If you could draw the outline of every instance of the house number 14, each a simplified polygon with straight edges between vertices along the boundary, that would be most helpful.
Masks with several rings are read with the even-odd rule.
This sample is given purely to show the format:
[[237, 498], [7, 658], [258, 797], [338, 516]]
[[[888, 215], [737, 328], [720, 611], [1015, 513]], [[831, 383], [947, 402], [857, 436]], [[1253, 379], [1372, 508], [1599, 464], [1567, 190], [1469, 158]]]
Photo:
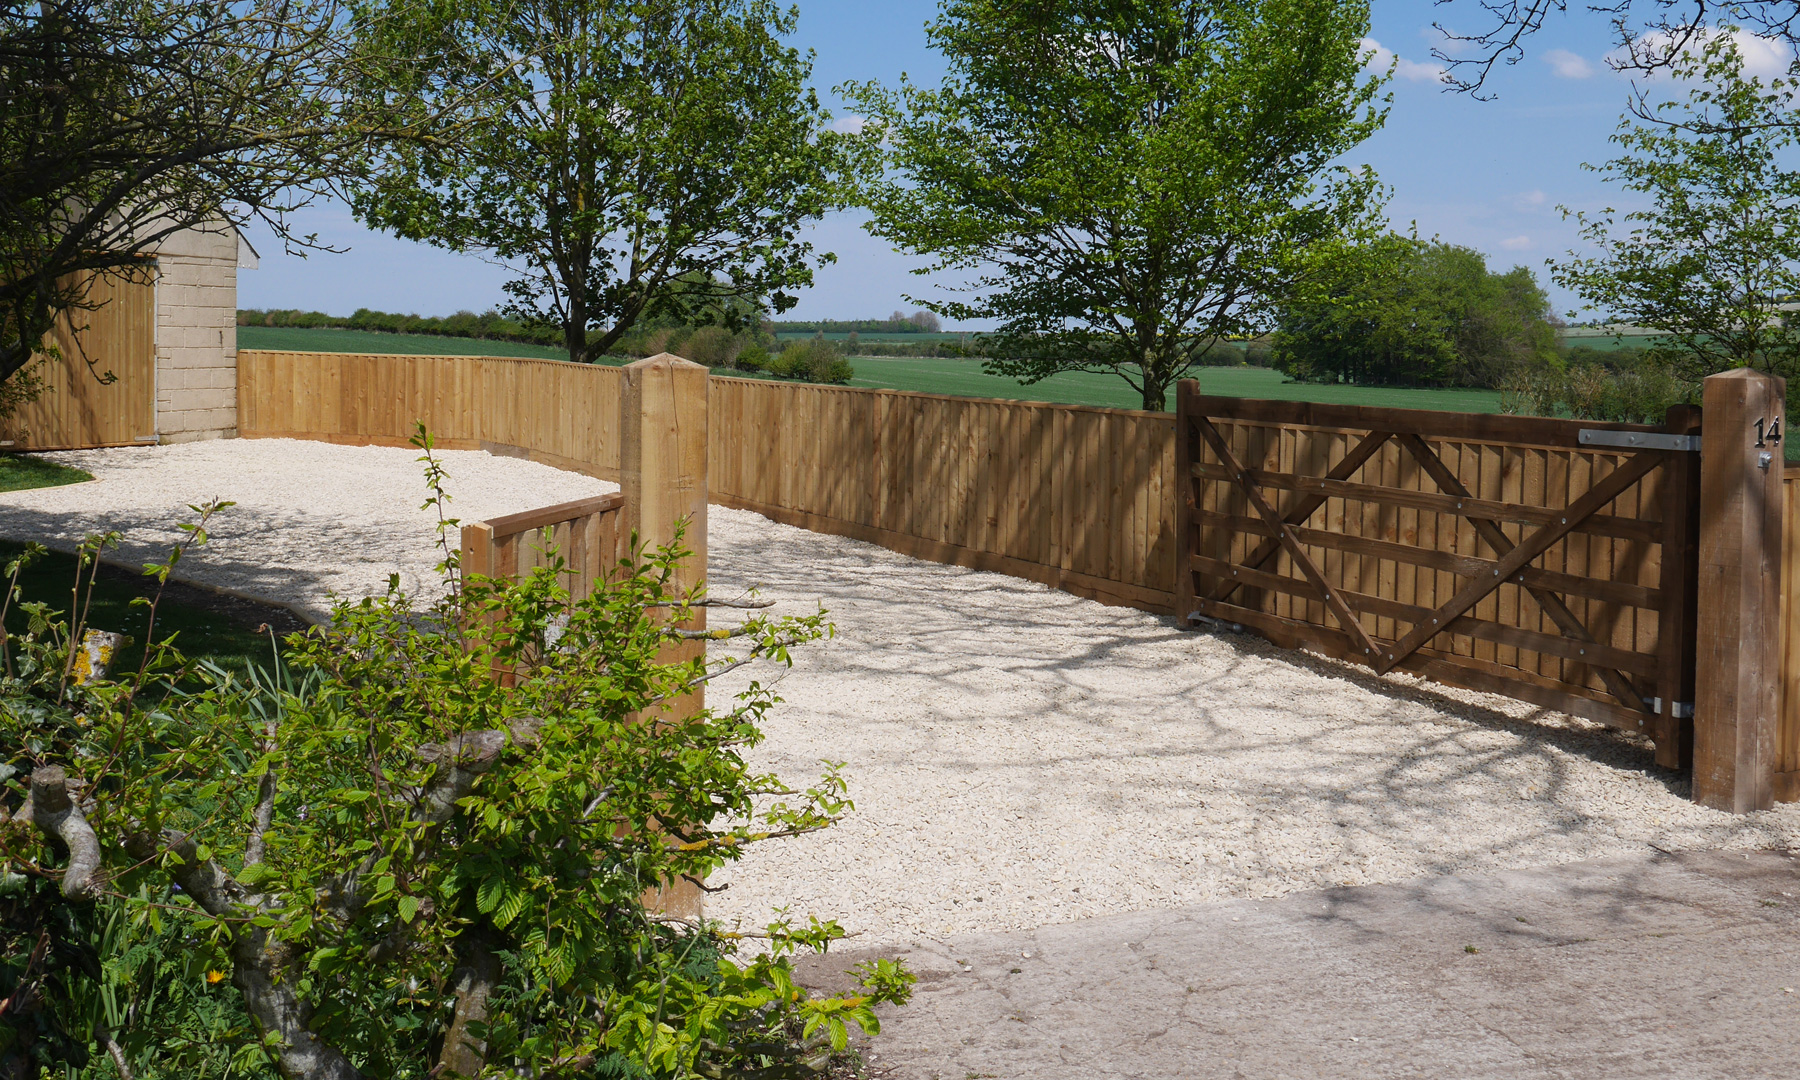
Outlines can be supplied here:
[[1763, 447], [1768, 443], [1780, 443], [1782, 439], [1781, 427], [1782, 418], [1778, 416], [1771, 422], [1767, 422], [1764, 418], [1755, 422], [1758, 436], [1755, 446], [1759, 448]]

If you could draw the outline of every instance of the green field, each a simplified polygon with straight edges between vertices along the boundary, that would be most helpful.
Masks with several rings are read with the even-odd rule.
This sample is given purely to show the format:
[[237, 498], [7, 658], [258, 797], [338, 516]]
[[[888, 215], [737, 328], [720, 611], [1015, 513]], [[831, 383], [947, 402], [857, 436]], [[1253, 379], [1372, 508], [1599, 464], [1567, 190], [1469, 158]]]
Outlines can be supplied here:
[[297, 328], [241, 326], [236, 329], [239, 349], [281, 351], [306, 351], [373, 354], [436, 355], [519, 357], [545, 359], [567, 359], [567, 350], [511, 342], [430, 335], [396, 334], [336, 328]]
[[[1140, 396], [1118, 376], [1067, 372], [1031, 385], [981, 372], [980, 361], [954, 358], [903, 358], [850, 356], [856, 374], [850, 385], [965, 396], [1140, 409]], [[1499, 393], [1486, 390], [1421, 390], [1296, 383], [1267, 368], [1200, 368], [1198, 376], [1203, 392], [1209, 395], [1485, 413], [1498, 412]], [[400, 353], [415, 355], [479, 355], [559, 358], [556, 350], [499, 342], [420, 335], [401, 335], [334, 329], [239, 327], [239, 348], [331, 352]], [[956, 335], [891, 335], [912, 340]]]
[[[862, 343], [916, 343], [955, 342], [973, 335], [966, 332], [939, 332], [889, 333], [858, 333], [858, 340]], [[774, 334], [778, 342], [805, 341], [820, 336], [829, 341], [842, 341], [849, 339], [849, 332], [836, 332], [819, 335], [813, 332], [787, 331]]]
[[1655, 343], [1660, 335], [1635, 328], [1627, 328], [1617, 331], [1599, 327], [1566, 328], [1559, 332], [1559, 342], [1564, 348], [1585, 347], [1604, 352], [1610, 352], [1625, 348], [1646, 348]]
[[[891, 358], [859, 356], [849, 358], [856, 373], [850, 385], [967, 396], [1141, 409], [1141, 397], [1121, 378], [1111, 374], [1063, 373], [1030, 385], [982, 372], [978, 361], [934, 358]], [[1197, 375], [1203, 394], [1222, 396], [1485, 413], [1498, 412], [1500, 393], [1488, 390], [1422, 390], [1297, 383], [1272, 370], [1260, 368], [1200, 368]]]

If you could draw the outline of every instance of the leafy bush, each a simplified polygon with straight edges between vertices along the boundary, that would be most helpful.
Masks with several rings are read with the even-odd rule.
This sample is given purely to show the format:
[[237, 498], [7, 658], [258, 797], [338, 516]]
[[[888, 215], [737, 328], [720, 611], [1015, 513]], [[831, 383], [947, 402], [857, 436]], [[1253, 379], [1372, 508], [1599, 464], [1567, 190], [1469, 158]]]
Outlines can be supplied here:
[[1273, 341], [1273, 365], [1295, 379], [1379, 385], [1494, 387], [1515, 372], [1555, 365], [1555, 332], [1549, 300], [1529, 270], [1521, 266], [1504, 273], [1490, 272], [1482, 255], [1470, 248], [1391, 235], [1372, 243], [1338, 250], [1322, 263], [1309, 294], [1288, 300], [1277, 311], [1278, 328]]
[[710, 326], [698, 328], [689, 334], [682, 348], [681, 354], [684, 358], [711, 368], [729, 367], [747, 343], [744, 338], [722, 327]]
[[759, 345], [750, 345], [738, 354], [733, 361], [733, 366], [738, 370], [754, 373], [763, 371], [769, 366], [770, 356], [767, 349]]
[[854, 375], [854, 367], [829, 343], [820, 337], [804, 342], [791, 342], [777, 355], [769, 360], [765, 368], [767, 373], [781, 377], [799, 379], [828, 384], [847, 384]]
[[1581, 346], [1569, 351], [1564, 366], [1519, 369], [1501, 383], [1501, 410], [1507, 413], [1550, 416], [1563, 416], [1607, 422], [1661, 424], [1670, 405], [1697, 400], [1698, 385], [1678, 377], [1670, 365], [1635, 349], [1622, 349], [1608, 353]]
[[[701, 879], [759, 841], [827, 828], [850, 804], [834, 765], [804, 793], [746, 764], [774, 695], [755, 682], [725, 709], [685, 715], [674, 703], [719, 670], [757, 660], [787, 663], [791, 650], [831, 632], [823, 617], [752, 617], [736, 628], [699, 630], [707, 599], [673, 589], [680, 548], [633, 554], [591, 598], [570, 600], [558, 561], [515, 583], [463, 576], [444, 520], [445, 599], [422, 607], [393, 583], [385, 595], [336, 605], [331, 623], [291, 637], [271, 672], [198, 665], [199, 689], [172, 693], [167, 676], [190, 666], [167, 644], [122, 679], [76, 680], [84, 626], [36, 604], [28, 633], [6, 637], [0, 729], [8, 781], [0, 853], [7, 889], [29, 888], [35, 909], [0, 903], [9, 941], [77, 938], [81, 911], [121, 912], [140, 943], [173, 933], [231, 1002], [163, 992], [194, 975], [191, 960], [139, 972], [113, 988], [133, 999], [100, 1029], [77, 1022], [107, 981], [104, 966], [52, 971], [56, 950], [10, 954], [3, 993], [37, 1002], [31, 1015], [8, 1013], [0, 1055], [28, 1056], [21, 1070], [79, 1071], [115, 1044], [141, 1075], [169, 1071], [173, 1056], [133, 1021], [153, 999], [190, 1042], [211, 1029], [228, 1049], [235, 1016], [252, 1018], [234, 1052], [238, 1072], [275, 1068], [288, 1077], [473, 1075], [797, 1076], [845, 1045], [849, 1024], [875, 1031], [874, 1004], [905, 1000], [911, 978], [894, 962], [867, 964], [862, 994], [816, 999], [793, 985], [789, 954], [839, 938], [836, 923], [775, 924], [746, 936], [660, 912], [645, 896], [662, 883]], [[667, 660], [697, 639], [727, 642], [732, 655]], [[443, 474], [421, 432], [434, 506], [444, 511]], [[27, 1025], [71, 1034], [62, 1044], [20, 1035]], [[740, 957], [744, 937], [761, 938], [766, 952]], [[207, 506], [189, 542], [206, 541]], [[220, 1064], [207, 1058], [189, 1065], [197, 1076]], [[166, 578], [183, 548], [154, 571]], [[103, 966], [118, 947], [93, 948]]]

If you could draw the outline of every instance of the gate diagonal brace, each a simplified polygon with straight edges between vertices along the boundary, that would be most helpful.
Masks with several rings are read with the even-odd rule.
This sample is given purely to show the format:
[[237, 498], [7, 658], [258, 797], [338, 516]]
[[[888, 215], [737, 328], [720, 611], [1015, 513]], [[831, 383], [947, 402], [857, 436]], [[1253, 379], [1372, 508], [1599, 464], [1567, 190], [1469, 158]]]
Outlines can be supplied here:
[[1586, 519], [1610, 503], [1631, 486], [1662, 464], [1662, 454], [1640, 454], [1616, 470], [1568, 507], [1557, 523], [1544, 524], [1498, 562], [1491, 578], [1475, 578], [1434, 613], [1429, 624], [1421, 623], [1393, 646], [1377, 656], [1376, 671], [1384, 675], [1443, 630], [1443, 626], [1462, 615]]
[[1293, 537], [1289, 528], [1263, 498], [1247, 472], [1237, 460], [1220, 433], [1206, 416], [1194, 416], [1194, 422], [1253, 507], [1273, 533], [1274, 537], [1311, 583], [1323, 593], [1327, 605], [1334, 617], [1373, 663], [1383, 654], [1383, 648], [1366, 632], [1357, 616], [1347, 605], [1340, 594], [1327, 583], [1310, 558]]
[[[1460, 498], [1470, 497], [1470, 492], [1442, 461], [1423, 438], [1416, 434], [1407, 434], [1397, 439], [1415, 458], [1444, 493]], [[1543, 587], [1523, 586], [1566, 637], [1588, 644], [1598, 644], [1596, 640], [1561, 597]], [[1624, 672], [1604, 666], [1593, 665], [1610, 693], [1640, 711], [1644, 711], [1644, 698]], [[1464, 515], [1479, 536], [1503, 559], [1515, 547], [1496, 521]]]
[[[1387, 432], [1373, 431], [1365, 437], [1334, 467], [1325, 475], [1327, 480], [1346, 480], [1366, 463], [1393, 435]], [[1289, 526], [1301, 526], [1317, 509], [1328, 501], [1328, 496], [1316, 493], [1305, 493], [1282, 519]], [[1263, 539], [1259, 546], [1240, 564], [1252, 570], [1260, 570], [1282, 547], [1279, 535]], [[1219, 602], [1226, 601], [1243, 584], [1240, 580], [1223, 581], [1207, 599]]]

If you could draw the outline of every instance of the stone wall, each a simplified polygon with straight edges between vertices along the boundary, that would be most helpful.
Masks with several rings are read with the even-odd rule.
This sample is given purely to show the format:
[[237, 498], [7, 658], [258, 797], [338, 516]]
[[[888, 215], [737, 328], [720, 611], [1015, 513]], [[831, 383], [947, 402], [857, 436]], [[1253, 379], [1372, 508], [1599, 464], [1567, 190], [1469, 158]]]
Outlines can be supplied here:
[[160, 442], [168, 443], [236, 436], [237, 432], [236, 289], [240, 239], [233, 228], [222, 224], [215, 230], [187, 230], [172, 237], [157, 250], [156, 413]]

